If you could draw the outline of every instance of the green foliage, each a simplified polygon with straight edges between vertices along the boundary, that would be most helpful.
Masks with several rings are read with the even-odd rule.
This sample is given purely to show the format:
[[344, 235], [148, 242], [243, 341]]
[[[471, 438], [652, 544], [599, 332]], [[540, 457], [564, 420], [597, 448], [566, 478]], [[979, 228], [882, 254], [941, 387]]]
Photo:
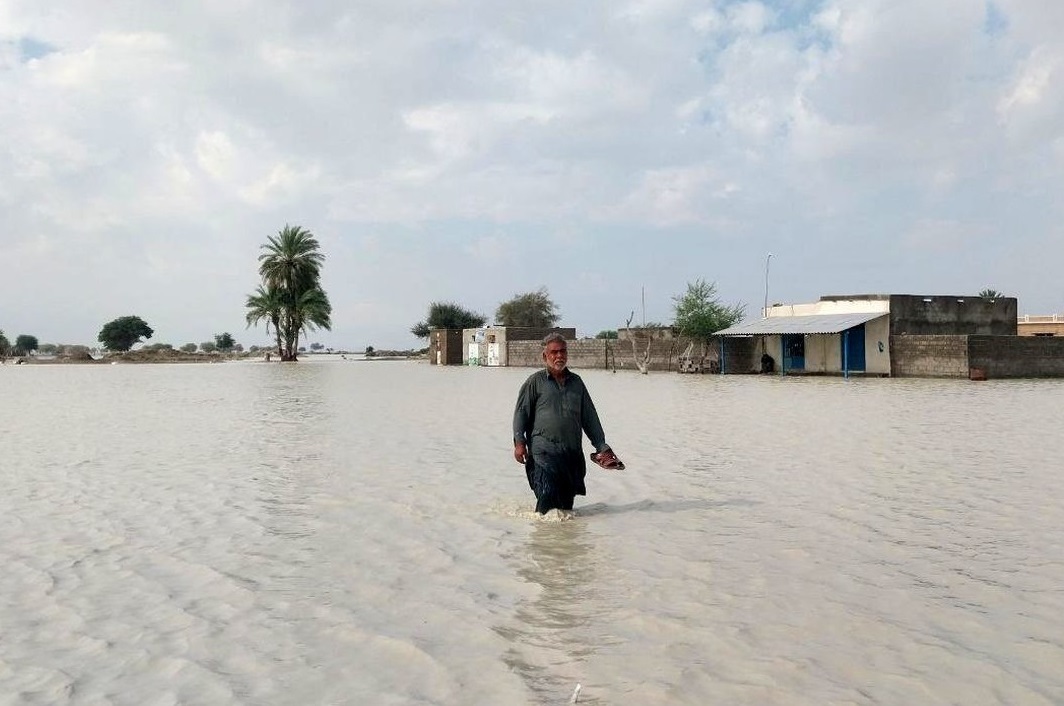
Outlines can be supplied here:
[[310, 344], [310, 350], [316, 352], [320, 351], [324, 349], [324, 345], [319, 342], [315, 342]]
[[221, 334], [216, 334], [214, 337], [215, 343], [218, 350], [227, 353], [233, 349], [236, 343], [231, 334], [226, 332]]
[[533, 292], [517, 295], [510, 300], [499, 305], [496, 314], [496, 321], [502, 326], [515, 327], [552, 328], [561, 319], [555, 304], [550, 298], [545, 287]]
[[595, 335], [595, 339], [601, 339], [614, 340], [618, 339], [618, 331], [614, 330], [604, 330]]
[[989, 288], [986, 288], [979, 292], [978, 297], [988, 300], [993, 300], [1005, 297], [1005, 294], [997, 290]]
[[282, 361], [295, 361], [300, 348], [299, 343], [300, 334], [319, 328], [331, 330], [331, 305], [326, 294], [320, 285], [320, 271], [325, 258], [315, 237], [301, 226], [287, 226], [275, 236], [269, 236], [259, 257], [259, 272], [263, 283], [246, 301], [248, 326], [265, 321], [268, 334], [272, 325], [276, 337], [278, 353]]
[[481, 314], [468, 310], [453, 302], [431, 302], [426, 320], [415, 324], [411, 329], [411, 333], [420, 338], [427, 338], [432, 329], [457, 329], [478, 328], [484, 325], [486, 318]]
[[248, 327], [256, 325], [260, 322], [265, 322], [266, 332], [268, 336], [272, 327], [275, 336], [277, 349], [279, 356], [283, 349], [280, 321], [284, 306], [281, 292], [277, 287], [260, 285], [254, 293], [248, 296], [246, 303], [247, 312], [246, 319]]
[[724, 305], [717, 296], [715, 283], [710, 283], [700, 278], [692, 283], [688, 282], [686, 292], [682, 295], [674, 297], [675, 325], [681, 334], [698, 340], [707, 341], [714, 332], [727, 328], [739, 322], [745, 313], [745, 304]]
[[212, 341], [207, 341], [199, 344], [200, 350], [205, 353], [213, 353], [217, 351], [218, 347], [216, 343]]
[[5, 357], [9, 352], [11, 347], [9, 341], [4, 334], [4, 332], [0, 329], [0, 358]]
[[187, 353], [195, 353], [198, 347], [196, 343], [186, 343], [180, 347], [180, 350]]
[[39, 346], [39, 352], [44, 355], [54, 355], [58, 352], [58, 347], [56, 344], [46, 343]]
[[365, 357], [373, 357], [377, 354], [374, 346], [370, 345], [366, 347], [364, 353]]
[[39, 345], [37, 337], [30, 335], [22, 334], [18, 336], [17, 335], [14, 347], [18, 355], [27, 355], [38, 349]]
[[173, 346], [168, 343], [156, 343], [143, 347], [147, 350], [159, 351], [166, 350], [173, 350]]
[[127, 351], [142, 338], [151, 338], [154, 332], [142, 318], [130, 315], [118, 318], [104, 325], [99, 334], [97, 340], [107, 349], [111, 351]]

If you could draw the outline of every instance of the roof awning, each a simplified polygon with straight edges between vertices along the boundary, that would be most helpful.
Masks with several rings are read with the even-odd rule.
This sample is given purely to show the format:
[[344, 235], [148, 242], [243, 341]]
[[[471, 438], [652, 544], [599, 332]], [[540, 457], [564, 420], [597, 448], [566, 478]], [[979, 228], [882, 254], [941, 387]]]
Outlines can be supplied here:
[[713, 335], [726, 337], [741, 336], [799, 334], [835, 334], [889, 314], [886, 312], [860, 313], [770, 317], [740, 324], [714, 333]]

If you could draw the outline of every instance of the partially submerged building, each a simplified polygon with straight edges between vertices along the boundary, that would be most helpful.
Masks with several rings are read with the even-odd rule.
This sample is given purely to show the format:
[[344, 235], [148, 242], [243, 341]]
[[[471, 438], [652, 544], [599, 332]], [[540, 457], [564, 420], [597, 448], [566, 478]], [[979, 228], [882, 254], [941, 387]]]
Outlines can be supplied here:
[[487, 326], [467, 329], [431, 329], [429, 336], [429, 347], [428, 356], [431, 364], [440, 365], [509, 366], [509, 343], [521, 341], [540, 341], [550, 332], [559, 332], [568, 339], [575, 338], [575, 328], [542, 328]]
[[[920, 377], [1064, 377], [1064, 334], [1017, 335], [1024, 322], [1017, 320], [1017, 299], [1010, 297], [991, 299], [972, 296], [866, 294], [822, 297], [817, 302], [772, 306], [760, 320], [748, 321], [715, 333], [712, 350], [699, 358], [709, 362], [697, 371], [746, 374], [762, 371], [767, 360], [773, 373], [791, 375], [816, 375]], [[645, 331], [624, 332], [622, 340], [578, 339], [574, 328], [522, 328], [490, 326], [460, 331], [434, 330], [430, 333], [429, 359], [433, 364], [525, 367], [542, 365], [540, 341], [550, 332], [559, 332], [569, 341], [569, 362], [573, 368], [636, 369], [639, 356], [645, 356], [649, 369], [657, 371], [683, 370], [693, 347], [702, 343], [671, 333], [651, 336]]]
[[722, 373], [746, 373], [769, 368], [781, 374], [805, 374], [946, 377], [1021, 377], [1064, 376], [1064, 342], [1026, 339], [1017, 336], [1017, 300], [1011, 296], [989, 299], [976, 296], [872, 295], [824, 296], [817, 303], [771, 306], [763, 319], [745, 322], [716, 333], [720, 345]]

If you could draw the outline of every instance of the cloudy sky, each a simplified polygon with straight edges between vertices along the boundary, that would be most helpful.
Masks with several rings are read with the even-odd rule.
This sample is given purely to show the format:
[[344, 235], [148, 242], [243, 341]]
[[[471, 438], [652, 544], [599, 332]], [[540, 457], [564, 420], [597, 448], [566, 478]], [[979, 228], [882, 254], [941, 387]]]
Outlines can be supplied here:
[[264, 329], [245, 329], [244, 300], [256, 286], [259, 245], [287, 224], [299, 224], [317, 235], [326, 257], [322, 281], [334, 307], [333, 331], [314, 333], [309, 340], [351, 349], [418, 346], [409, 331], [433, 301], [453, 301], [489, 316], [511, 296], [546, 286], [566, 324], [585, 336], [622, 325], [632, 311], [650, 321], [671, 322], [673, 298], [699, 277], [716, 283], [723, 299], [758, 315], [768, 282], [771, 301], [802, 303], [830, 293], [972, 294], [988, 286], [1018, 297], [1020, 314], [1064, 312], [1064, 3], [1059, 0], [778, 0], [770, 3], [709, 0], [312, 0], [84, 0], [64, 3], [0, 0], [0, 327], [9, 337], [32, 333], [42, 342], [94, 344], [102, 324], [121, 315], [138, 314], [156, 330], [152, 342], [197, 343], [229, 330], [244, 346], [269, 343]]

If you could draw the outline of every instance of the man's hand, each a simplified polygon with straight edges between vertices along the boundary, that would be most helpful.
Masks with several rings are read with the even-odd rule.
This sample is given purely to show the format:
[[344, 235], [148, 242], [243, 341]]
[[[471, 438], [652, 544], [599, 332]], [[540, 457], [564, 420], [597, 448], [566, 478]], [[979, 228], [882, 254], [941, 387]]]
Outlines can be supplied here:
[[521, 442], [516, 442], [514, 448], [514, 457], [517, 462], [521, 464], [525, 464], [527, 460], [527, 452], [526, 445]]

